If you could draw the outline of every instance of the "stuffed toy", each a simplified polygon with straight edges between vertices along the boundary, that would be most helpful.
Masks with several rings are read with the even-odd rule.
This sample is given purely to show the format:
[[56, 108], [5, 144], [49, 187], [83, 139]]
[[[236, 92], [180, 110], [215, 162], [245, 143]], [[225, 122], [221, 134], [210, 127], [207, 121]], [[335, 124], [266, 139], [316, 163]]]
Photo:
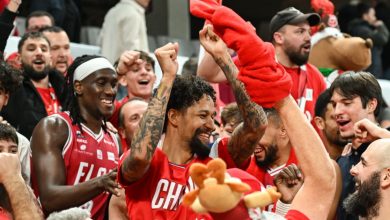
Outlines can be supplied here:
[[340, 74], [347, 70], [359, 71], [367, 68], [371, 63], [371, 47], [374, 45], [370, 39], [365, 40], [359, 37], [352, 37], [342, 33], [339, 29], [337, 18], [334, 14], [334, 6], [332, 2], [328, 0], [311, 0], [311, 5], [315, 12], [316, 12], [320, 15], [322, 20], [320, 24], [312, 29], [311, 47], [312, 46], [308, 62], [316, 66], [324, 76], [329, 84]]
[[190, 176], [198, 188], [185, 194], [183, 198], [183, 205], [189, 207], [194, 211], [198, 213], [208, 213], [215, 219], [263, 219], [254, 217], [255, 216], [261, 216], [261, 209], [266, 206], [278, 200], [281, 195], [277, 192], [275, 187], [262, 191], [256, 191], [256, 189], [251, 189], [250, 185], [241, 181], [241, 178], [248, 180], [250, 175], [239, 169], [234, 169], [233, 176], [240, 176], [240, 178], [234, 177], [227, 173], [225, 162], [218, 158], [212, 160], [206, 165], [199, 163], [194, 163], [190, 168]]

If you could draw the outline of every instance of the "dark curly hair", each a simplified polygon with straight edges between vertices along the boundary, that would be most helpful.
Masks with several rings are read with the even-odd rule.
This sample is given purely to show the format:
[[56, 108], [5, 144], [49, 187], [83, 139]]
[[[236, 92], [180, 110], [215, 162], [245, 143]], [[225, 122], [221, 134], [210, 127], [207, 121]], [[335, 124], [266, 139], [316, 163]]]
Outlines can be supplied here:
[[[196, 76], [190, 75], [178, 75], [175, 79], [172, 89], [166, 112], [168, 112], [171, 108], [180, 111], [184, 111], [198, 101], [205, 95], [210, 96], [213, 100], [215, 104], [216, 98], [214, 89], [207, 82]], [[167, 123], [165, 119], [164, 129], [164, 133], [166, 129]]]
[[3, 92], [7, 93], [11, 93], [13, 92], [21, 85], [23, 78], [22, 72], [14, 68], [1, 59], [0, 61], [0, 89], [5, 91]]
[[[74, 90], [74, 86], [73, 81], [74, 73], [77, 67], [86, 62], [92, 59], [101, 57], [102, 56], [90, 55], [84, 55], [76, 58], [73, 63], [69, 66], [66, 77], [66, 86], [67, 84], [69, 94], [64, 106], [64, 110], [69, 111], [72, 119], [72, 124], [77, 124], [81, 131], [82, 131], [81, 123], [85, 123], [86, 121], [81, 115], [80, 111], [80, 107], [77, 99], [77, 95]], [[105, 124], [105, 120], [104, 123], [103, 129], [107, 128], [106, 127]]]

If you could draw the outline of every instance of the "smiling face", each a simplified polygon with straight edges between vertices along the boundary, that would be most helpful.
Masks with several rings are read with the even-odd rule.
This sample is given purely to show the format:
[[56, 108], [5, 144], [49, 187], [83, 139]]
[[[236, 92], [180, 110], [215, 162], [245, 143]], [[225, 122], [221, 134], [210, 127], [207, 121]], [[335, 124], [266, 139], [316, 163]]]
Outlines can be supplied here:
[[332, 106], [333, 106], [337, 124], [338, 124], [341, 137], [345, 139], [352, 139], [354, 136], [354, 124], [364, 118], [369, 118], [369, 115], [373, 115], [372, 105], [372, 101], [368, 101], [367, 106], [363, 106], [361, 98], [357, 96], [353, 98], [347, 98], [340, 94], [340, 90], [336, 89], [333, 93], [331, 100]]
[[[216, 114], [215, 104], [212, 98], [208, 96], [204, 95], [198, 102], [196, 102], [191, 106], [179, 113], [178, 120], [178, 128], [179, 136], [189, 143], [192, 143], [196, 145], [196, 143], [201, 143], [206, 147], [209, 143], [211, 134], [215, 130], [214, 123], [214, 118]], [[197, 146], [194, 146], [194, 147], [196, 151]]]
[[347, 211], [363, 217], [374, 217], [378, 215], [381, 201], [382, 199], [382, 191], [388, 187], [389, 183], [388, 179], [389, 173], [388, 162], [389, 155], [388, 151], [390, 146], [389, 139], [381, 139], [370, 144], [370, 145], [362, 155], [359, 163], [351, 168], [350, 173], [354, 178], [355, 182], [355, 192], [352, 194], [345, 200], [344, 205]]
[[324, 122], [323, 128], [321, 128], [327, 140], [331, 143], [336, 145], [337, 146], [344, 147], [348, 142], [346, 139], [342, 138], [340, 134], [339, 125], [337, 124], [336, 117], [334, 113], [334, 109], [331, 103], [327, 104], [325, 115], [323, 120]]
[[268, 123], [267, 127], [263, 136], [256, 147], [254, 153], [254, 157], [255, 155], [257, 165], [261, 167], [267, 167], [269, 166], [277, 160], [278, 156], [278, 139], [280, 139], [279, 135], [281, 131], [282, 127], [272, 119], [268, 116]]
[[50, 51], [52, 58], [52, 67], [53, 67], [60, 72], [64, 74], [67, 70], [70, 64], [71, 59], [70, 48], [70, 42], [66, 32], [62, 31], [58, 33], [56, 32], [44, 32], [44, 35], [49, 39], [51, 46]]
[[310, 27], [307, 21], [296, 25], [291, 25], [287, 24], [276, 34], [281, 34], [280, 44], [283, 50], [291, 61], [293, 63], [299, 66], [307, 63], [309, 56], [311, 46], [310, 39], [311, 39], [310, 34]]
[[124, 80], [125, 82], [124, 86], [128, 87], [127, 88], [129, 98], [135, 97], [139, 97], [144, 99], [146, 100], [150, 98], [152, 93], [153, 86], [156, 79], [156, 76], [154, 72], [152, 64], [149, 63], [145, 61], [144, 61], [140, 64], [133, 64], [130, 71], [126, 73]]
[[117, 77], [116, 72], [110, 69], [101, 69], [91, 74], [80, 82], [78, 81], [75, 82], [75, 88], [74, 88], [78, 95], [79, 99], [80, 107], [83, 106], [91, 116], [98, 120], [104, 118], [108, 119], [112, 114], [114, 110], [114, 106], [113, 104], [117, 91]]

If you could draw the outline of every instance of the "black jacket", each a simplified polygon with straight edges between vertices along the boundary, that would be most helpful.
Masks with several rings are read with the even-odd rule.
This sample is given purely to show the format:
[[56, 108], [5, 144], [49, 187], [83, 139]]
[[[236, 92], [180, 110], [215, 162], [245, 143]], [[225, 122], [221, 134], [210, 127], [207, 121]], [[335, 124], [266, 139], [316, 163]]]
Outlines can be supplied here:
[[0, 16], [0, 52], [3, 53], [6, 45], [7, 40], [13, 28], [14, 27], [13, 22], [17, 14], [10, 11], [6, 8], [5, 8], [3, 12]]
[[[40, 95], [29, 78], [27, 76], [23, 76], [25, 77], [22, 84], [10, 97], [7, 105], [3, 108], [2, 113], [3, 118], [9, 122], [13, 126], [23, 135], [29, 139], [31, 136], [34, 128], [42, 118], [46, 117], [47, 113], [42, 99]], [[62, 107], [65, 103], [67, 91], [65, 85], [65, 80], [63, 76], [58, 72], [53, 70], [49, 74], [49, 80]]]

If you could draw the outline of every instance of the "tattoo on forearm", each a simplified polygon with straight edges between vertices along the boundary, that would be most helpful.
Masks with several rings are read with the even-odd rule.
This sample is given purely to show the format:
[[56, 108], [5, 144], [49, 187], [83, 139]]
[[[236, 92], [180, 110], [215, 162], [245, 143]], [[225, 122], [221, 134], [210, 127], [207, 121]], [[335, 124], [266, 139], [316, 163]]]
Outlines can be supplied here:
[[142, 172], [142, 168], [145, 168], [145, 163], [141, 164], [134, 158], [144, 158], [147, 163], [151, 161], [153, 155], [161, 136], [164, 124], [164, 119], [167, 106], [171, 90], [172, 85], [168, 85], [162, 81], [157, 91], [154, 95], [149, 103], [148, 108], [140, 123], [140, 127], [132, 139], [130, 154], [125, 160], [123, 164], [123, 169], [124, 173], [130, 176], [137, 174], [138, 172]]
[[243, 125], [236, 128], [229, 142], [229, 150], [233, 159], [236, 163], [236, 165], [239, 165], [247, 159], [252, 154], [257, 143], [260, 138], [263, 131], [261, 131], [267, 123], [267, 118], [265, 113], [262, 108], [262, 107], [251, 101], [249, 97], [246, 92], [245, 85], [234, 76], [238, 74], [238, 70], [234, 63], [229, 54], [225, 54], [225, 59], [219, 58], [216, 59], [217, 64], [220, 66], [231, 86], [235, 96], [237, 104], [239, 108], [243, 118]]

